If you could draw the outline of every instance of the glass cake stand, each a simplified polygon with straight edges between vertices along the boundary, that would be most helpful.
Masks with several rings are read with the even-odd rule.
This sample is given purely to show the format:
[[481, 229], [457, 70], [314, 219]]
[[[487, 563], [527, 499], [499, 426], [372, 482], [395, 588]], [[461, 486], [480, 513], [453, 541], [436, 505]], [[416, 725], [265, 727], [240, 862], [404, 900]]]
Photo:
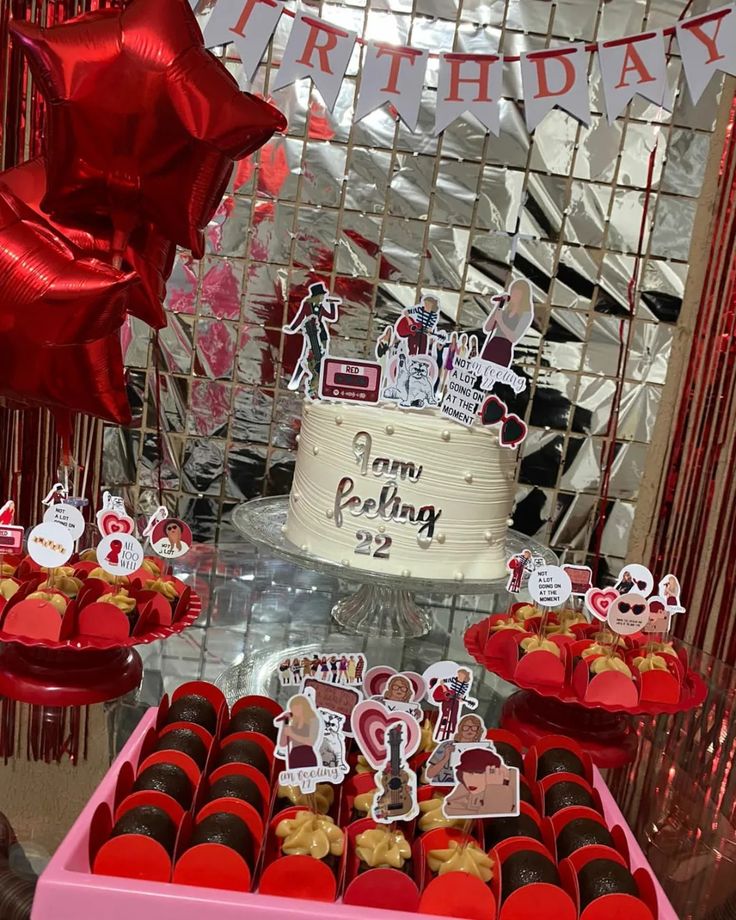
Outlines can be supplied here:
[[[288, 495], [249, 500], [234, 509], [232, 519], [239, 532], [255, 545], [304, 568], [360, 585], [356, 591], [341, 599], [332, 608], [332, 616], [346, 633], [355, 635], [406, 638], [416, 638], [426, 635], [432, 629], [432, 615], [416, 602], [415, 593], [450, 595], [479, 595], [505, 592], [507, 577], [494, 580], [455, 580], [409, 577], [350, 568], [302, 550], [284, 536], [282, 529], [285, 524], [288, 506]], [[525, 535], [509, 530], [506, 542], [507, 558], [527, 547], [550, 563], [558, 561], [553, 552]]]

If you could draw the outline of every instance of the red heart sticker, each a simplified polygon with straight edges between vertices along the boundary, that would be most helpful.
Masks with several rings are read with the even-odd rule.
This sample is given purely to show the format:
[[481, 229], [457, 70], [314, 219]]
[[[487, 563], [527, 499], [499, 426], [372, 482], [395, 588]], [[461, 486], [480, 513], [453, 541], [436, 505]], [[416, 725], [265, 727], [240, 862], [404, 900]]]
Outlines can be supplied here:
[[389, 712], [377, 702], [370, 700], [364, 700], [356, 705], [353, 711], [351, 722], [356, 740], [367, 761], [375, 769], [379, 769], [385, 764], [388, 754], [386, 736], [389, 728], [398, 724], [405, 725], [403, 753], [407, 759], [418, 749], [421, 739], [421, 730], [418, 722], [408, 714], [397, 711]]
[[587, 607], [595, 617], [604, 622], [611, 604], [620, 596], [614, 588], [608, 588], [604, 589], [594, 588], [589, 589], [585, 595], [585, 603]]
[[129, 516], [116, 511], [107, 509], [102, 511], [97, 514], [97, 523], [102, 536], [107, 536], [116, 533], [122, 533], [133, 534], [135, 526], [133, 519]]

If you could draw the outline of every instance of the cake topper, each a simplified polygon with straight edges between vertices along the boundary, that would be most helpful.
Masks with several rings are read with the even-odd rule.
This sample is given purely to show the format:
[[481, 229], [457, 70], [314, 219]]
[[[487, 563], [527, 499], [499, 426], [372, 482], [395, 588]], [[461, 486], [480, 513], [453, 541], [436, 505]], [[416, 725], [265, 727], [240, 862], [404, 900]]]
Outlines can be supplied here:
[[73, 539], [69, 530], [57, 523], [48, 523], [44, 522], [36, 526], [30, 531], [27, 543], [27, 553], [37, 565], [47, 569], [52, 569], [64, 565], [72, 555], [74, 546]]
[[47, 507], [64, 501], [67, 497], [67, 491], [65, 487], [61, 482], [58, 482], [53, 485], [44, 499], [42, 499], [42, 504]]
[[507, 292], [491, 297], [492, 309], [483, 326], [486, 337], [475, 362], [481, 374], [481, 389], [492, 392], [498, 384], [507, 384], [518, 394], [527, 387], [527, 381], [510, 370], [514, 357], [514, 348], [521, 340], [533, 322], [534, 312], [531, 287], [528, 281], [520, 279], [512, 282]]
[[313, 793], [319, 783], [340, 784], [349, 771], [345, 755], [344, 716], [331, 711], [326, 713], [317, 707], [314, 692], [306, 689], [291, 697], [284, 712], [274, 718], [274, 724], [278, 730], [275, 755], [285, 761], [286, 767], [279, 775], [279, 784], [286, 786], [297, 786], [303, 794]]
[[428, 759], [425, 770], [426, 778], [430, 785], [448, 786], [455, 782], [453, 756], [456, 751], [461, 750], [468, 746], [477, 744], [485, 738], [486, 728], [482, 718], [476, 713], [467, 713], [460, 718], [452, 736], [446, 740], [439, 743]]
[[130, 533], [122, 531], [114, 531], [103, 537], [96, 549], [96, 554], [99, 565], [105, 572], [117, 576], [129, 576], [133, 574], [141, 567], [144, 557], [143, 547], [135, 537]]
[[7, 500], [0, 509], [0, 565], [2, 561], [2, 554], [7, 553], [19, 553], [22, 549], [24, 534], [24, 528], [13, 524], [15, 513], [15, 505], [13, 500]]
[[649, 569], [642, 565], [635, 563], [631, 563], [624, 566], [621, 570], [615, 584], [615, 589], [619, 594], [623, 594], [634, 591], [646, 597], [650, 595], [654, 586], [654, 579]]
[[560, 566], [544, 564], [536, 567], [529, 577], [528, 588], [531, 598], [539, 605], [547, 608], [560, 606], [568, 600], [572, 592], [571, 580], [565, 571]]
[[370, 404], [375, 404], [379, 401], [382, 372], [382, 365], [377, 362], [352, 359], [325, 357], [322, 362], [318, 396], [323, 399]]
[[85, 531], [86, 523], [84, 517], [78, 509], [65, 501], [53, 503], [47, 507], [43, 517], [44, 522], [58, 524], [68, 530], [74, 540], [78, 540]]
[[490, 741], [476, 744], [458, 745], [452, 752], [450, 760], [455, 786], [444, 798], [442, 810], [446, 818], [463, 818], [470, 819], [486, 817], [518, 816], [520, 810], [519, 801], [519, 770], [506, 764]]
[[133, 534], [135, 530], [135, 522], [126, 512], [124, 501], [120, 496], [113, 495], [106, 490], [103, 494], [103, 504], [101, 510], [96, 513], [97, 526], [103, 538], [111, 534]]
[[387, 666], [377, 666], [370, 669], [366, 674], [364, 685], [364, 690], [369, 698], [381, 703], [389, 711], [400, 711], [408, 713], [421, 722], [423, 715], [420, 703], [426, 694], [426, 685], [422, 676], [415, 672], [398, 672]]
[[152, 531], [157, 524], [167, 518], [169, 515], [168, 509], [164, 506], [160, 505], [148, 519], [146, 525], [141, 534], [142, 538], [150, 538]]
[[463, 714], [463, 708], [475, 710], [479, 702], [470, 695], [473, 677], [471, 670], [467, 667], [451, 661], [442, 661], [428, 667], [423, 675], [427, 688], [427, 701], [438, 709], [438, 715], [433, 734], [435, 741], [440, 742], [452, 737]]
[[566, 564], [563, 569], [571, 580], [572, 592], [572, 596], [584, 596], [588, 590], [592, 587], [592, 570], [589, 566]]
[[0, 525], [13, 525], [15, 514], [15, 504], [13, 500], [9, 498], [0, 508]]
[[314, 697], [317, 707], [322, 711], [329, 711], [344, 716], [343, 732], [347, 735], [353, 735], [352, 720], [353, 713], [356, 707], [363, 699], [363, 693], [355, 686], [342, 686], [312, 677], [304, 677], [302, 685], [302, 692], [308, 692]]
[[332, 296], [322, 281], [309, 284], [309, 293], [302, 300], [296, 314], [289, 324], [282, 328], [286, 335], [300, 333], [302, 337], [302, 349], [288, 385], [289, 390], [298, 390], [302, 385], [306, 395], [315, 396], [320, 379], [322, 362], [329, 353], [330, 347], [330, 332], [329, 325], [338, 319], [338, 308], [342, 302], [341, 298]]
[[545, 564], [542, 557], [534, 554], [529, 548], [524, 548], [521, 552], [513, 555], [507, 560], [506, 567], [510, 573], [506, 586], [506, 591], [512, 594], [517, 594], [521, 591], [524, 575], [529, 575], [539, 565]]
[[499, 435], [499, 442], [501, 446], [513, 449], [527, 437], [528, 429], [524, 421], [518, 415], [509, 412], [506, 404], [498, 395], [491, 395], [486, 398], [481, 407], [480, 413], [481, 423], [485, 426], [500, 424]]
[[311, 655], [283, 659], [280, 663], [278, 669], [279, 680], [282, 686], [301, 685], [306, 678], [317, 678], [326, 683], [345, 686], [358, 686], [362, 683], [366, 665], [365, 656], [361, 653], [349, 653], [321, 652], [317, 651]]
[[172, 559], [179, 558], [186, 554], [193, 544], [193, 535], [188, 525], [180, 519], [168, 517], [158, 522], [154, 527], [149, 538], [150, 545], [153, 552], [165, 559]]

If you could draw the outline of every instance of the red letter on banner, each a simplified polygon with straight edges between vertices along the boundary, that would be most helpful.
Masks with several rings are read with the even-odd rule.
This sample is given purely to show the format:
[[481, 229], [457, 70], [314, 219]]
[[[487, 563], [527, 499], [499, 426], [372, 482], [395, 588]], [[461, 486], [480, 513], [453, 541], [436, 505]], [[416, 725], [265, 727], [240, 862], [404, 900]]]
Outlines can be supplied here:
[[387, 83], [380, 91], [395, 94], [399, 94], [398, 82], [402, 60], [408, 60], [413, 67], [415, 65], [417, 58], [421, 56], [421, 52], [412, 48], [398, 47], [393, 47], [382, 45], [377, 45], [376, 57], [379, 58], [384, 55], [389, 55], [391, 58], [390, 68]]
[[243, 37], [245, 36], [245, 28], [250, 18], [252, 11], [259, 2], [264, 3], [272, 7], [278, 6], [273, 0], [246, 0], [237, 23], [229, 30]]
[[[337, 46], [338, 36], [348, 38], [348, 33], [330, 27], [316, 20], [304, 17], [303, 21], [310, 27], [301, 57], [297, 58], [297, 62], [313, 69], [312, 56], [316, 50], [320, 63], [318, 69], [324, 73], [332, 76], [333, 72], [330, 68], [328, 53]], [[323, 44], [317, 44], [321, 35], [325, 40]]]
[[635, 46], [635, 40], [625, 42], [626, 50], [619, 82], [614, 87], [620, 89], [631, 85], [627, 79], [627, 75], [633, 72], [637, 72], [639, 79], [635, 82], [642, 83], [654, 82], [656, 78], [649, 73]]
[[[489, 102], [493, 101], [489, 93], [489, 75], [490, 67], [500, 59], [496, 56], [477, 56], [449, 53], [444, 56], [450, 67], [449, 86], [448, 94], [444, 98], [446, 102], [460, 102], [464, 101], [460, 93], [461, 84], [476, 84], [477, 92], [472, 101], [477, 102]], [[479, 75], [474, 78], [460, 76], [461, 65], [468, 62], [477, 64], [479, 68]]]
[[[706, 47], [709, 57], [704, 63], [711, 64], [717, 61], [726, 58], [724, 54], [720, 53], [717, 45], [720, 29], [727, 12], [725, 12], [720, 15], [709, 17], [704, 17], [698, 20], [689, 22], [683, 22], [680, 27], [689, 31]], [[703, 30], [701, 23], [714, 19], [716, 23], [714, 33], [711, 37]]]
[[[533, 95], [537, 99], [564, 95], [572, 89], [576, 78], [575, 68], [566, 55], [553, 51], [548, 54], [528, 55], [529, 60], [535, 65], [538, 85], [538, 92]], [[561, 88], [555, 90], [551, 89], [548, 77], [547, 62], [550, 60], [556, 60], [562, 65], [564, 73], [564, 82]]]

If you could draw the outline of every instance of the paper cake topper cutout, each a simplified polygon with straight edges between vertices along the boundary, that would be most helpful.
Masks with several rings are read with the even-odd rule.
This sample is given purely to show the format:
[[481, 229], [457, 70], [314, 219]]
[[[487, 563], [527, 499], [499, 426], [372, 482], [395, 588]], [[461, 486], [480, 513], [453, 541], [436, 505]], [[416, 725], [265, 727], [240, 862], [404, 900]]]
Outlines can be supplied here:
[[507, 405], [496, 394], [487, 397], [481, 408], [481, 422], [485, 427], [500, 423], [499, 438], [499, 444], [503, 447], [513, 449], [526, 438], [528, 431], [527, 426], [521, 418], [514, 413], [509, 413]]
[[329, 325], [338, 319], [338, 308], [342, 302], [341, 298], [330, 295], [329, 289], [321, 282], [316, 282], [309, 285], [309, 293], [302, 300], [298, 311], [289, 324], [283, 327], [283, 331], [288, 335], [300, 333], [302, 337], [302, 350], [288, 385], [288, 389], [297, 390], [302, 386], [306, 395], [316, 395], [321, 373], [322, 360], [330, 353], [330, 330]]
[[168, 509], [163, 506], [159, 506], [149, 518], [147, 523], [141, 535], [143, 539], [149, 538], [155, 526], [161, 521], [166, 519], [169, 515]]
[[654, 579], [649, 569], [642, 565], [636, 563], [632, 563], [624, 566], [621, 570], [615, 584], [615, 589], [619, 594], [623, 594], [634, 591], [647, 598], [652, 592], [654, 585]]
[[363, 693], [355, 686], [342, 686], [313, 678], [308, 677], [303, 680], [303, 692], [309, 692], [313, 694], [317, 707], [322, 711], [334, 712], [344, 717], [344, 734], [353, 735], [352, 719], [355, 708], [363, 700]]
[[658, 595], [649, 598], [649, 620], [643, 631], [648, 634], [662, 634], [668, 632], [671, 624], [672, 615], [686, 612], [680, 601], [681, 590], [679, 581], [673, 573], [667, 573], [658, 585]]
[[486, 728], [482, 718], [476, 713], [467, 713], [461, 717], [451, 738], [439, 743], [427, 761], [425, 772], [427, 780], [430, 785], [446, 786], [451, 785], [455, 782], [454, 769], [457, 757], [453, 759], [454, 752], [459, 749], [478, 744], [485, 738]]
[[370, 698], [380, 703], [389, 711], [399, 711], [408, 713], [421, 722], [423, 717], [422, 709], [420, 704], [426, 693], [426, 687], [423, 677], [415, 672], [398, 672], [394, 669], [386, 666], [376, 666], [367, 672], [364, 685], [364, 689]]
[[59, 503], [63, 501], [67, 498], [67, 491], [61, 482], [56, 482], [51, 488], [46, 497], [42, 500], [42, 504], [47, 507], [51, 505]]
[[9, 499], [0, 508], [0, 525], [13, 525], [15, 514], [15, 505], [13, 500]]
[[120, 531], [111, 533], [103, 538], [96, 548], [97, 559], [101, 568], [110, 574], [117, 576], [129, 576], [135, 573], [141, 566], [144, 558], [143, 548], [139, 541], [129, 533]]
[[411, 821], [419, 814], [417, 791], [417, 778], [415, 772], [408, 766], [406, 749], [407, 727], [401, 722], [388, 728], [386, 738], [388, 750], [388, 756], [376, 776], [377, 792], [373, 799], [371, 815], [376, 822], [389, 824], [395, 821]]
[[536, 567], [529, 577], [528, 590], [533, 600], [542, 607], [555, 607], [563, 604], [570, 598], [572, 591], [571, 580], [565, 571], [559, 566], [546, 564]]
[[649, 606], [645, 597], [634, 592], [629, 592], [617, 597], [610, 605], [607, 612], [606, 621], [611, 630], [619, 635], [632, 635], [640, 631], [647, 625], [649, 618]]
[[389, 712], [379, 703], [373, 700], [363, 700], [355, 706], [352, 715], [352, 725], [357, 744], [370, 766], [377, 770], [384, 766], [388, 755], [387, 738], [389, 728], [399, 724], [404, 726], [404, 734], [402, 738], [402, 753], [409, 758], [419, 747], [421, 740], [421, 729], [418, 721], [408, 714], [399, 711]]
[[519, 769], [508, 767], [491, 742], [483, 742], [478, 744], [458, 745], [453, 750], [450, 761], [454, 775], [454, 786], [444, 799], [442, 806], [443, 815], [448, 818], [463, 818], [472, 819], [485, 817], [518, 816], [520, 810], [519, 801]]
[[74, 540], [79, 539], [84, 532], [86, 525], [84, 518], [80, 511], [75, 507], [65, 501], [48, 505], [43, 517], [44, 522], [57, 524], [67, 529]]
[[297, 786], [303, 794], [314, 793], [318, 783], [340, 784], [349, 771], [345, 755], [344, 716], [333, 712], [326, 713], [317, 707], [314, 693], [307, 689], [291, 697], [284, 712], [274, 718], [274, 724], [278, 730], [275, 755], [285, 761], [286, 767], [279, 775], [279, 784], [289, 786]]
[[278, 666], [278, 675], [281, 686], [301, 686], [306, 678], [315, 678], [325, 683], [340, 686], [361, 686], [366, 669], [366, 659], [362, 653], [315, 652], [311, 655], [283, 659]]
[[596, 619], [605, 622], [610, 606], [619, 596], [618, 592], [612, 587], [602, 589], [592, 587], [586, 593], [584, 602], [586, 607]]
[[178, 518], [168, 517], [155, 524], [149, 539], [151, 549], [159, 556], [165, 559], [175, 559], [184, 556], [190, 549], [193, 544], [193, 538], [191, 530], [187, 524]]
[[380, 397], [381, 379], [383, 370], [381, 364], [376, 362], [343, 358], [325, 357], [322, 362], [319, 391], [320, 398], [324, 399], [367, 404], [376, 404]]
[[492, 392], [498, 384], [508, 384], [517, 394], [527, 388], [527, 381], [510, 370], [514, 357], [514, 347], [519, 343], [530, 327], [534, 318], [534, 309], [531, 286], [528, 281], [521, 279], [513, 282], [507, 291], [491, 298], [493, 307], [483, 326], [486, 337], [480, 350], [476, 363], [482, 375], [481, 388]]
[[518, 594], [521, 590], [525, 573], [528, 576], [534, 571], [537, 566], [545, 564], [543, 557], [536, 555], [529, 549], [525, 548], [519, 553], [513, 555], [507, 560], [506, 567], [511, 574], [508, 579], [506, 587], [507, 592], [514, 594]]
[[592, 570], [589, 566], [567, 564], [562, 567], [570, 579], [572, 588], [571, 592], [573, 596], [584, 596], [589, 589], [592, 588]]
[[473, 677], [472, 672], [467, 666], [450, 661], [442, 661], [427, 668], [423, 675], [427, 688], [427, 701], [438, 709], [438, 716], [435, 726], [433, 736], [436, 742], [445, 741], [453, 736], [462, 717], [464, 708], [475, 710], [479, 702], [470, 695]]
[[33, 528], [28, 537], [27, 551], [32, 560], [42, 567], [52, 569], [65, 564], [72, 555], [74, 548], [74, 542], [69, 530], [56, 523], [42, 523]]
[[115, 496], [106, 490], [103, 494], [103, 502], [101, 510], [97, 512], [96, 517], [98, 528], [102, 537], [106, 537], [112, 534], [133, 534], [135, 530], [135, 522], [126, 512], [124, 501], [121, 496]]

